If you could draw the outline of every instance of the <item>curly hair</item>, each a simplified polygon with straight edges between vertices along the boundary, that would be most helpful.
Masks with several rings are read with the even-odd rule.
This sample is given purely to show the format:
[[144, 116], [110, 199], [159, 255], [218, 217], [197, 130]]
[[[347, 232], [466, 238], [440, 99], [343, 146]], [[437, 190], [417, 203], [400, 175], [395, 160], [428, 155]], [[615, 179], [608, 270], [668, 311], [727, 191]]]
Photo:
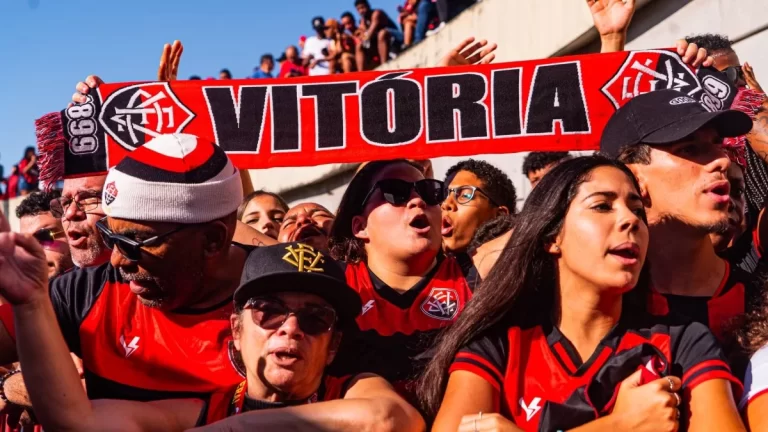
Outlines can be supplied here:
[[523, 173], [527, 176], [531, 173], [538, 171], [554, 163], [558, 163], [571, 158], [572, 156], [567, 152], [530, 152], [525, 158], [523, 162], [522, 169]]
[[475, 175], [483, 184], [482, 188], [497, 205], [507, 207], [513, 215], [516, 211], [516, 204], [517, 198], [515, 186], [510, 179], [503, 171], [489, 163], [481, 160], [468, 159], [460, 162], [448, 169], [445, 179], [445, 184], [448, 185], [459, 171], [467, 171]]
[[34, 192], [28, 195], [18, 206], [15, 211], [16, 217], [20, 218], [28, 216], [35, 216], [41, 213], [48, 212], [50, 211], [50, 202], [54, 199], [61, 197], [61, 192], [57, 190], [53, 190], [49, 192]]
[[469, 246], [468, 250], [470, 253], [482, 245], [501, 236], [509, 231], [514, 227], [514, 223], [516, 219], [516, 215], [508, 214], [501, 214], [495, 218], [489, 220], [480, 226], [475, 233]]
[[733, 51], [732, 43], [727, 36], [715, 34], [707, 33], [698, 35], [688, 36], [684, 39], [689, 43], [695, 44], [700, 48], [704, 48], [710, 53], [721, 51]]

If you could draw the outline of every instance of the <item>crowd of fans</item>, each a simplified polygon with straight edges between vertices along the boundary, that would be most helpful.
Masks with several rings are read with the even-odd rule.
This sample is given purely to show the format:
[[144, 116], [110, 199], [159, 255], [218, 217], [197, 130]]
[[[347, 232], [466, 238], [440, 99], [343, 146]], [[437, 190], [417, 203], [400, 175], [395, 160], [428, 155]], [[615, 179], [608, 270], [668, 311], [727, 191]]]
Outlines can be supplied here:
[[[470, 6], [481, 0], [405, 0], [404, 4], [398, 8], [395, 20], [383, 10], [374, 8], [368, 0], [353, 0], [358, 18], [351, 12], [345, 12], [337, 19], [318, 16], [311, 20], [312, 35], [299, 37], [298, 46], [290, 45], [276, 58], [271, 54], [263, 54], [258, 65], [248, 78], [257, 79], [323, 75], [371, 70], [392, 59], [428, 36], [437, 32], [449, 21]], [[233, 79], [230, 71], [224, 68], [219, 75], [219, 79]], [[202, 79], [197, 74], [189, 79]]]
[[[691, 67], [713, 66], [760, 105], [713, 112], [673, 89], [640, 94], [614, 113], [604, 129], [597, 155], [576, 157], [567, 153], [530, 153], [522, 165], [533, 189], [519, 212], [515, 187], [502, 169], [484, 161], [464, 159], [436, 180], [430, 162], [400, 159], [363, 163], [348, 185], [335, 212], [310, 201], [289, 206], [278, 194], [250, 188], [219, 146], [188, 134], [162, 135], [130, 153], [105, 175], [64, 180], [62, 191], [31, 193], [17, 209], [22, 231], [14, 234], [0, 212], [0, 364], [10, 365], [0, 380], [0, 397], [6, 411], [25, 409], [48, 431], [312, 430], [455, 431], [721, 431], [768, 430], [768, 291], [765, 287], [766, 193], [768, 103], [750, 67], [742, 64], [726, 37], [705, 35], [678, 41], [678, 53]], [[604, 52], [622, 49], [634, 2], [609, 1], [623, 14], [613, 14], [616, 33], [602, 32]], [[599, 0], [589, 2], [599, 31], [605, 22]], [[98, 86], [99, 79], [87, 79], [73, 102]]]

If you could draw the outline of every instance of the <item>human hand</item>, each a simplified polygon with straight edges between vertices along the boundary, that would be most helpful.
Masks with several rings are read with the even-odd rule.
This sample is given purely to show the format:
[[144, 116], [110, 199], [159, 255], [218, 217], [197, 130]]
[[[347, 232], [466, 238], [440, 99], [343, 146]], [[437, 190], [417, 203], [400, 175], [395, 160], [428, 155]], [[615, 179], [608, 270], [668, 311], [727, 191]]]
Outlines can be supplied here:
[[164, 44], [157, 73], [157, 81], [173, 81], [177, 79], [179, 63], [183, 50], [183, 46], [181, 42], [177, 40], [175, 40], [172, 45], [168, 44]]
[[34, 237], [11, 232], [7, 229], [0, 231], [0, 295], [12, 305], [20, 305], [33, 302], [40, 298], [48, 297], [48, 272], [47, 261], [43, 249]]
[[522, 432], [522, 429], [519, 428], [510, 420], [497, 413], [490, 413], [488, 414], [481, 413], [473, 415], [466, 415], [462, 417], [458, 430], [458, 432]]
[[462, 66], [478, 64], [490, 64], [495, 58], [494, 51], [498, 48], [495, 43], [488, 45], [488, 41], [484, 40], [474, 43], [475, 37], [469, 37], [462, 42], [444, 56], [437, 65], [442, 67], [449, 66]]
[[695, 44], [689, 44], [685, 39], [681, 39], [676, 42], [676, 48], [678, 55], [680, 55], [684, 63], [695, 68], [702, 67], [709, 67], [714, 65], [714, 58], [710, 56], [706, 49], [700, 48]]
[[677, 408], [680, 404], [680, 396], [675, 393], [681, 389], [681, 382], [679, 378], [672, 376], [665, 377], [643, 384], [641, 380], [642, 371], [638, 370], [620, 384], [614, 409], [610, 415], [616, 422], [617, 430], [623, 430], [635, 432], [670, 431], [676, 431], [679, 426], [679, 412]]
[[88, 95], [91, 89], [96, 89], [99, 85], [104, 84], [104, 81], [99, 77], [95, 75], [89, 75], [85, 80], [77, 83], [76, 86], [76, 91], [72, 97], [72, 102], [69, 103], [68, 107], [69, 107], [75, 104], [80, 104], [88, 102]]
[[598, 31], [601, 37], [613, 35], [625, 35], [635, 10], [635, 0], [587, 0], [595, 27]]
[[746, 61], [742, 67], [744, 78], [748, 87], [753, 90], [759, 92], [764, 93], [764, 92], [757, 80], [752, 66], [748, 63]]

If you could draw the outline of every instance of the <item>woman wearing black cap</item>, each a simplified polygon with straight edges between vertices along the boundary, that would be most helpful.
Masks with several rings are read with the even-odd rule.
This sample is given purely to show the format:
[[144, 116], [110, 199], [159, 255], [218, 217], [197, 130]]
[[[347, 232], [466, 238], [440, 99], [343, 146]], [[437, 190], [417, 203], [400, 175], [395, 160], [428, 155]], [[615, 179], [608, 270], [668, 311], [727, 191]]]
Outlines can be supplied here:
[[[47, 291], [2, 293], [10, 300], [19, 319], [16, 329], [20, 343], [18, 347], [27, 386], [37, 417], [46, 430], [109, 431], [183, 431], [199, 425], [210, 425], [199, 430], [287, 430], [298, 426], [303, 430], [339, 430], [356, 431], [389, 426], [392, 431], [422, 431], [425, 423], [416, 410], [401, 398], [385, 380], [373, 374], [359, 374], [336, 378], [325, 376], [324, 369], [333, 361], [340, 342], [342, 330], [350, 325], [361, 308], [359, 297], [345, 283], [342, 271], [334, 261], [304, 244], [290, 243], [256, 249], [249, 257], [244, 270], [243, 283], [234, 294], [235, 312], [231, 318], [233, 336], [231, 360], [246, 378], [242, 383], [224, 392], [211, 395], [190, 395], [190, 399], [141, 402], [114, 400], [88, 400], [82, 388], [54, 314]], [[44, 254], [34, 239], [15, 235], [16, 246], [35, 256]]]
[[735, 407], [732, 386], [740, 392], [740, 382], [732, 376], [714, 336], [700, 323], [674, 325], [645, 313], [648, 275], [644, 267], [649, 238], [643, 204], [636, 179], [625, 165], [602, 157], [581, 157], [562, 163], [547, 174], [533, 190], [516, 221], [514, 235], [493, 270], [459, 319], [438, 342], [434, 358], [421, 379], [420, 394], [428, 414], [436, 416], [433, 431], [491, 431], [622, 430], [643, 431], [682, 430], [744, 431]]

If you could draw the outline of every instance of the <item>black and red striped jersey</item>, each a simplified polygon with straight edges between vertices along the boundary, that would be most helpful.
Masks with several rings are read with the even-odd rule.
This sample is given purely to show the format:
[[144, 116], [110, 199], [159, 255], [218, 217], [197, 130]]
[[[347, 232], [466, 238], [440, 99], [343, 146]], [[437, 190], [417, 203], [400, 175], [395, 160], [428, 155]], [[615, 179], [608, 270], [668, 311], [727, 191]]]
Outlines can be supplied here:
[[742, 316], [756, 305], [762, 290], [762, 283], [758, 278], [725, 261], [726, 270], [720, 285], [712, 297], [702, 297], [667, 294], [662, 294], [651, 288], [649, 296], [648, 312], [657, 316], [669, 316], [671, 320], [680, 323], [691, 321], [699, 322], [707, 326], [722, 343], [737, 324], [734, 320]]
[[[737, 391], [741, 390], [740, 382], [732, 375], [721, 350], [712, 334], [702, 324], [676, 325], [654, 322], [632, 324], [627, 317], [608, 333], [587, 361], [583, 362], [574, 347], [556, 327], [551, 325], [528, 328], [511, 327], [492, 330], [470, 343], [458, 352], [449, 372], [468, 371], [484, 379], [498, 392], [499, 412], [525, 431], [547, 431], [566, 430], [585, 424], [611, 412], [621, 381], [641, 368], [646, 368], [645, 382], [664, 376], [674, 375], [682, 379], [684, 389], [691, 389], [702, 382], [713, 379], [725, 379], [733, 383]], [[685, 407], [681, 407], [683, 423], [686, 417]]]
[[326, 375], [322, 380], [320, 388], [307, 399], [290, 403], [272, 403], [250, 399], [246, 395], [247, 388], [245, 381], [228, 389], [213, 393], [207, 402], [197, 426], [204, 426], [237, 414], [253, 411], [301, 405], [334, 400], [343, 398], [354, 377], [349, 376], [339, 377], [333, 377]]
[[[82, 358], [88, 396], [92, 399], [106, 398], [142, 401], [193, 397], [206, 399], [211, 393], [233, 386], [242, 381], [243, 375], [238, 371], [229, 321], [234, 308], [231, 299], [204, 310], [187, 310], [163, 311], [143, 305], [114, 267], [107, 263], [101, 266], [81, 269], [61, 275], [50, 282], [50, 295], [59, 325], [70, 350]], [[0, 313], [0, 319], [9, 331], [13, 332], [12, 313]], [[9, 304], [1, 307], [10, 309]]]
[[345, 270], [348, 284], [357, 291], [361, 298], [363, 309], [356, 321], [359, 331], [349, 345], [342, 343], [344, 355], [337, 358], [331, 368], [332, 374], [343, 375], [365, 372], [375, 373], [388, 380], [406, 398], [414, 402], [414, 390], [411, 385], [423, 370], [429, 358], [428, 350], [432, 347], [435, 338], [440, 331], [455, 321], [472, 295], [474, 284], [479, 278], [473, 266], [469, 266], [466, 275], [456, 258], [440, 256], [435, 267], [410, 290], [401, 293], [388, 286], [369, 270], [364, 263], [347, 264]]

